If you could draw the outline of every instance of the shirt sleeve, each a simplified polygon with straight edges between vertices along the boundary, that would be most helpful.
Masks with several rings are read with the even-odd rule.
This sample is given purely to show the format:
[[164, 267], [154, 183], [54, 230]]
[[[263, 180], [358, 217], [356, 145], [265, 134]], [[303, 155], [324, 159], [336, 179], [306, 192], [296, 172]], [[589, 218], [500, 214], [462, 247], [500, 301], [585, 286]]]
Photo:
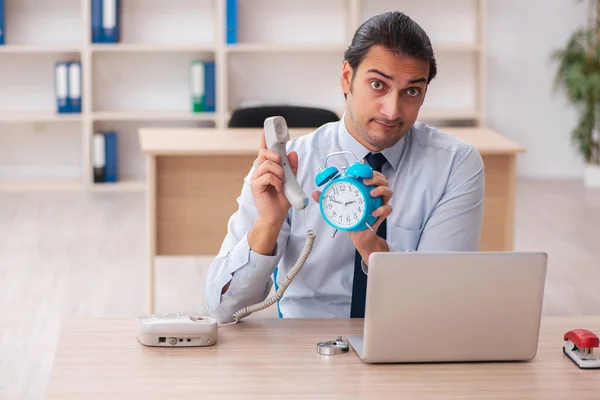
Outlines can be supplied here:
[[483, 215], [484, 195], [484, 165], [480, 154], [474, 147], [469, 146], [463, 155], [457, 161], [450, 176], [444, 193], [434, 208], [423, 229], [418, 246], [416, 251], [479, 251]]
[[[258, 215], [250, 189], [249, 179], [253, 171], [251, 170], [244, 180], [242, 191], [237, 200], [239, 209], [229, 218], [227, 233], [220, 250], [208, 270], [205, 289], [206, 295], [206, 304], [208, 312], [221, 323], [233, 321], [233, 314], [242, 308], [262, 301], [267, 297], [273, 285], [272, 274], [283, 254], [289, 234], [289, 221], [287, 217], [278, 237], [274, 253], [270, 255], [263, 255], [255, 252], [250, 249], [247, 236]], [[222, 289], [231, 280], [228, 291], [221, 296]]]

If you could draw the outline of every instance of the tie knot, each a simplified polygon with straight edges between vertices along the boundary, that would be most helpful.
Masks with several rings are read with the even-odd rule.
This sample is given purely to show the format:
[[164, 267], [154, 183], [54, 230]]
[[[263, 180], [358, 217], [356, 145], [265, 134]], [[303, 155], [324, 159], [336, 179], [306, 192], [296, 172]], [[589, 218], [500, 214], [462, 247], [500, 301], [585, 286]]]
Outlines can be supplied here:
[[366, 160], [372, 168], [376, 171], [381, 172], [383, 166], [387, 160], [385, 156], [383, 154], [379, 153], [369, 153], [365, 158]]

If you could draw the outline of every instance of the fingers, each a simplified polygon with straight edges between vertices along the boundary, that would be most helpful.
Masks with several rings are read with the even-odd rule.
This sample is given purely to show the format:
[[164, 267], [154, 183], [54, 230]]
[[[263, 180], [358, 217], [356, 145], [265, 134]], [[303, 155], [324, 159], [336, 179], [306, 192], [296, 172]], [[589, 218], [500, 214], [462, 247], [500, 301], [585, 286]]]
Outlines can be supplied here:
[[317, 190], [314, 190], [312, 193], [312, 197], [315, 202], [319, 203], [320, 198], [321, 194], [321, 191]]
[[383, 205], [375, 210], [372, 214], [373, 216], [378, 218], [376, 222], [374, 223], [372, 227], [376, 233], [378, 229], [384, 220], [390, 216], [392, 211], [392, 207], [389, 205]]
[[382, 220], [388, 217], [391, 215], [392, 209], [391, 205], [387, 204], [376, 209], [372, 214], [373, 216], [378, 218], [378, 220]]
[[255, 163], [256, 167], [258, 167], [263, 163], [268, 160], [280, 165], [281, 165], [281, 156], [276, 152], [265, 149], [261, 149], [259, 152], [258, 156]]
[[298, 156], [297, 152], [293, 151], [288, 154], [288, 158], [293, 174], [295, 175], [297, 174], [298, 166]]
[[276, 176], [281, 182], [285, 182], [285, 175], [282, 167], [274, 162], [270, 160], [266, 160], [257, 167], [254, 172], [253, 177], [255, 179], [259, 178], [267, 174], [272, 174]]
[[[283, 165], [282, 162], [282, 158], [279, 153], [265, 149], [261, 149], [255, 162], [255, 166], [258, 167], [263, 163], [268, 160], [273, 162], [279, 165]], [[296, 151], [291, 151], [287, 156], [292, 172], [296, 175], [298, 167], [298, 155]]]
[[387, 186], [388, 184], [387, 178], [381, 173], [376, 171], [375, 170], [373, 177], [365, 179], [364, 183], [369, 186]]
[[263, 149], [266, 150], [267, 148], [265, 134], [264, 129], [261, 133], [260, 140], [260, 145], [259, 149]]
[[278, 192], [283, 192], [283, 182], [276, 175], [272, 174], [266, 174], [252, 180], [251, 186], [257, 193], [261, 193], [268, 190], [269, 186], [273, 186]]
[[387, 186], [378, 186], [378, 187], [370, 191], [371, 196], [376, 197], [382, 196], [382, 201], [384, 205], [388, 203], [391, 198], [393, 194], [392, 190]]
[[388, 187], [388, 183], [387, 179], [384, 175], [379, 172], [375, 171], [373, 177], [364, 180], [364, 183], [370, 186], [378, 186], [370, 192], [371, 196], [376, 197], [382, 196], [382, 201], [384, 205], [388, 203], [391, 198], [393, 194], [392, 190]]

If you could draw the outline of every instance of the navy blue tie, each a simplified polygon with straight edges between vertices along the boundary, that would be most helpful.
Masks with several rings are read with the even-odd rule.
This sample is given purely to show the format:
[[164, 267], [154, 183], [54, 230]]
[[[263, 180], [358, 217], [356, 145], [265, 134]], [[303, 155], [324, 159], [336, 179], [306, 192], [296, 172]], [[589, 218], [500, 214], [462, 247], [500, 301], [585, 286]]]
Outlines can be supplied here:
[[[364, 318], [367, 282], [367, 277], [362, 268], [362, 258], [359, 252], [355, 251], [355, 257], [354, 274], [352, 294], [351, 311], [350, 318]], [[365, 159], [375, 171], [381, 172], [383, 166], [387, 160], [383, 154], [379, 153], [369, 153]], [[377, 230], [377, 235], [385, 239], [386, 237], [386, 220], [384, 220]]]

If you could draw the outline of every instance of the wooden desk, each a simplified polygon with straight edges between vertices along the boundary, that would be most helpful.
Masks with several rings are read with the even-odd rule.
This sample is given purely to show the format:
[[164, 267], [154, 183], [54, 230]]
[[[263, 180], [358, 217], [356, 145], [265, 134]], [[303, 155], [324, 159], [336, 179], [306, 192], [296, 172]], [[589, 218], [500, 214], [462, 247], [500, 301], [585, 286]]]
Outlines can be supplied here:
[[[147, 158], [148, 227], [150, 282], [150, 311], [154, 312], [154, 260], [156, 256], [181, 256], [216, 255], [226, 234], [228, 220], [237, 209], [237, 198], [240, 193], [244, 178], [248, 173], [258, 153], [261, 129], [144, 128], [140, 130], [141, 147]], [[515, 157], [524, 149], [493, 130], [481, 128], [449, 128], [444, 131], [474, 145], [482, 155], [486, 169], [485, 178], [486, 188], [481, 250], [513, 250], [515, 186]], [[291, 129], [290, 133], [293, 138], [313, 131], [312, 129]]]
[[316, 353], [316, 344], [320, 341], [362, 332], [362, 319], [309, 320], [277, 319], [246, 320], [220, 329], [217, 345], [205, 348], [154, 348], [141, 346], [136, 339], [137, 321], [104, 319], [70, 320], [63, 326], [47, 388], [47, 399], [176, 399], [368, 399], [503, 399], [600, 399], [600, 370], [580, 370], [562, 352], [563, 334], [574, 328], [585, 328], [600, 333], [600, 317], [543, 318], [537, 356], [532, 362], [443, 364], [364, 364], [353, 350], [343, 355], [325, 356]]

